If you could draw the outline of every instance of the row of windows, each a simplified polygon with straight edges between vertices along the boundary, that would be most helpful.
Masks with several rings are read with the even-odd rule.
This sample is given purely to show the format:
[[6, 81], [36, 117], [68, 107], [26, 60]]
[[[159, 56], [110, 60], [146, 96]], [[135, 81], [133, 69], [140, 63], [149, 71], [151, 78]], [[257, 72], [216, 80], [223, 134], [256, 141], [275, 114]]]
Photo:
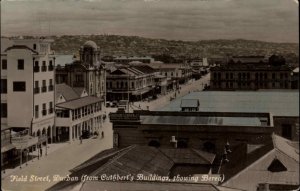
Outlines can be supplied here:
[[[255, 73], [255, 78], [258, 79], [268, 79], [268, 74], [266, 73]], [[238, 79], [250, 79], [250, 73], [238, 73]], [[225, 78], [228, 79], [234, 79], [234, 74], [232, 73], [225, 73]], [[218, 73], [213, 73], [213, 77], [216, 79], [221, 79], [221, 74], [220, 72]], [[287, 78], [289, 77], [288, 73], [280, 73], [280, 79]], [[276, 78], [276, 73], [272, 73], [271, 78], [274, 79]]]
[[[20, 70], [24, 70], [24, 59], [18, 59], [17, 69]], [[3, 59], [1, 63], [1, 68], [2, 70], [6, 70], [7, 68], [7, 60], [5, 59]], [[34, 72], [38, 72], [40, 71], [39, 62], [40, 61], [35, 61], [34, 70]], [[46, 72], [47, 70], [46, 61], [43, 61], [42, 64], [41, 70], [42, 72]], [[48, 69], [48, 71], [53, 71], [54, 67], [51, 59], [49, 62]]]
[[[274, 82], [270, 84], [261, 82], [259, 83], [257, 82], [252, 85], [256, 86], [253, 88], [271, 88], [269, 87], [276, 88], [276, 87], [283, 88], [289, 88], [289, 83], [285, 82], [286, 83], [276, 83]], [[238, 82], [237, 85], [238, 88], [245, 87], [249, 87], [253, 84], [249, 82]], [[226, 82], [225, 84], [226, 88], [233, 88], [233, 82]], [[217, 87], [221, 87], [221, 82], [217, 82], [213, 83], [213, 85]]]
[[90, 105], [82, 107], [83, 108], [77, 108], [79, 109], [72, 110], [72, 120], [75, 120], [79, 118], [83, 117], [92, 113], [101, 111], [101, 103], [97, 103]]
[[[17, 81], [13, 82], [13, 91], [16, 92], [25, 92], [26, 90], [26, 82], [22, 81]], [[1, 79], [1, 85], [0, 90], [1, 88], [1, 93], [6, 94], [7, 92], [7, 79]], [[35, 81], [34, 94], [35, 92], [35, 94], [40, 92], [39, 81]], [[47, 92], [46, 80], [43, 80], [42, 83], [41, 92]], [[49, 81], [48, 91], [53, 91], [54, 89], [53, 81], [51, 78]]]
[[[48, 104], [44, 103], [43, 102], [42, 107], [41, 114], [42, 116], [46, 116], [48, 114], [46, 113], [52, 114], [54, 112], [53, 103], [54, 102], [49, 102], [48, 105], [48, 111], [46, 105]], [[41, 115], [38, 114], [40, 114], [39, 105], [35, 105], [35, 113], [34, 111], [35, 118], [37, 118]]]
[[46, 72], [48, 68], [48, 71], [53, 71], [54, 69], [53, 61], [51, 60], [50, 59], [49, 64], [47, 68], [46, 61], [42, 61], [42, 65], [40, 68], [39, 63], [39, 61], [35, 61], [34, 64], [34, 72], [41, 72], [39, 71], [44, 72]]
[[[39, 85], [39, 81], [35, 81], [34, 92], [36, 94], [40, 93], [40, 89], [41, 91], [43, 93], [47, 92], [47, 89], [46, 80], [42, 80], [42, 87], [40, 88]], [[53, 79], [49, 79], [49, 83], [48, 90], [49, 92], [54, 90]]]

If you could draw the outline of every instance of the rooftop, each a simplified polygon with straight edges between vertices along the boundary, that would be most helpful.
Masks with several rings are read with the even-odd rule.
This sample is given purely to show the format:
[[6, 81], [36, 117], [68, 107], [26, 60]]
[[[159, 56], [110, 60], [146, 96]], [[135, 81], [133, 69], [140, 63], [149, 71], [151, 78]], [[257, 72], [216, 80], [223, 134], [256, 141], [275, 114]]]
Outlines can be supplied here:
[[291, 90], [281, 91], [282, 90], [270, 91], [211, 91], [193, 92], [181, 98], [172, 101], [169, 105], [159, 110], [164, 111], [180, 111], [181, 100], [186, 99], [197, 99], [200, 101], [201, 105], [199, 109], [200, 112], [239, 112], [262, 113], [270, 113], [275, 116], [292, 116], [299, 117], [299, 92]]
[[141, 123], [144, 124], [161, 124], [165, 125], [169, 124], [184, 125], [213, 125], [232, 126], [262, 126], [262, 122], [261, 124], [259, 117], [225, 117], [203, 116], [144, 116], [144, 115], [140, 117], [141, 119]]
[[103, 101], [103, 99], [101, 98], [96, 97], [92, 96], [87, 96], [85, 97], [81, 97], [77, 99], [72, 100], [65, 102], [57, 104], [56, 107], [58, 107], [68, 109], [74, 109], [78, 108], [95, 103]]
[[196, 107], [198, 108], [200, 104], [198, 99], [183, 99], [182, 98], [180, 107], [182, 108], [185, 107], [183, 108], [188, 107], [190, 108], [191, 107]]

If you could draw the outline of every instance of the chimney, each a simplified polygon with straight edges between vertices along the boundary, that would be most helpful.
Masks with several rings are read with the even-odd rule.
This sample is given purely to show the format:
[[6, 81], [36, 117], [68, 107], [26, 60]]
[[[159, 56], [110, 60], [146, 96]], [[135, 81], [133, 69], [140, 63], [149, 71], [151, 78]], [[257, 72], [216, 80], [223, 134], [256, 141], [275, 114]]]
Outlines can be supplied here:
[[229, 161], [227, 157], [227, 152], [225, 148], [224, 150], [223, 159], [225, 163], [228, 163]]
[[230, 149], [230, 145], [228, 141], [228, 139], [225, 145], [225, 150], [228, 154], [232, 152]]
[[172, 136], [170, 141], [172, 146], [175, 148], [177, 148], [177, 141], [175, 137], [176, 136]]

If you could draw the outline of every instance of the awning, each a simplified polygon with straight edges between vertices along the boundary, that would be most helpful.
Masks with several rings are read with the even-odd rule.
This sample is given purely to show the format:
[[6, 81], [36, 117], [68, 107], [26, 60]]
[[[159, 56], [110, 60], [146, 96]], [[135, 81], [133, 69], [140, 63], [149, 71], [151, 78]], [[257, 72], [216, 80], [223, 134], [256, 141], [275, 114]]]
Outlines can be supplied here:
[[16, 147], [12, 144], [7, 144], [9, 145], [6, 145], [2, 147], [1, 148], [1, 153], [3, 153], [15, 148]]
[[132, 95], [141, 95], [150, 91], [152, 89], [148, 87], [147, 87], [133, 92], [132, 91]]

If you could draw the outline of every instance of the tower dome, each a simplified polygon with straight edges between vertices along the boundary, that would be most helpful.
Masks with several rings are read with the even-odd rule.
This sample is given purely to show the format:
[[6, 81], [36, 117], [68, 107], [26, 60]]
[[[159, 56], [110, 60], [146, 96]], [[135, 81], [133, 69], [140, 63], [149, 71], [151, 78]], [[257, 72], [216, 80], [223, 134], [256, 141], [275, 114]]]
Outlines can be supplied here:
[[86, 47], [92, 47], [93, 49], [97, 49], [97, 44], [93, 41], [86, 41], [83, 46]]

